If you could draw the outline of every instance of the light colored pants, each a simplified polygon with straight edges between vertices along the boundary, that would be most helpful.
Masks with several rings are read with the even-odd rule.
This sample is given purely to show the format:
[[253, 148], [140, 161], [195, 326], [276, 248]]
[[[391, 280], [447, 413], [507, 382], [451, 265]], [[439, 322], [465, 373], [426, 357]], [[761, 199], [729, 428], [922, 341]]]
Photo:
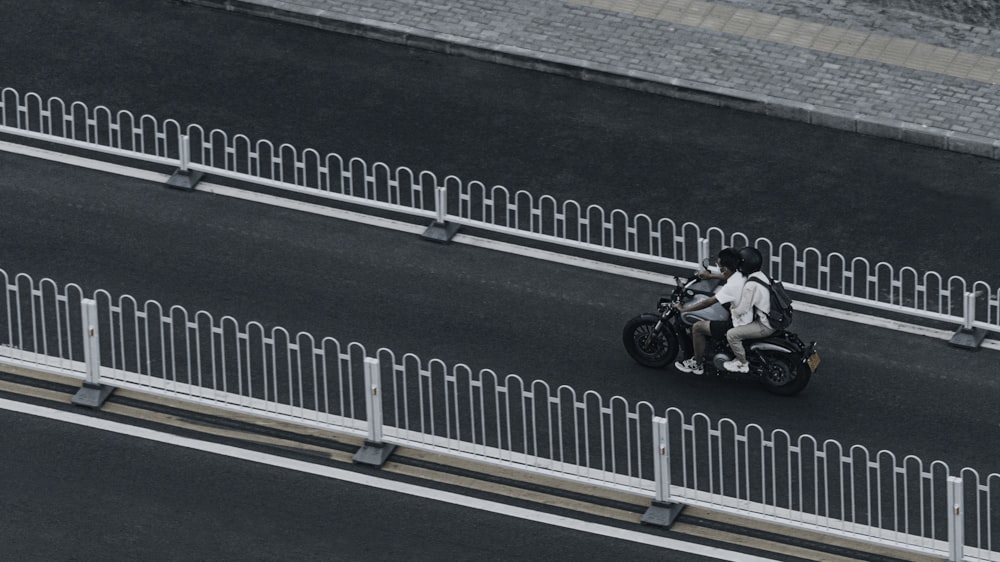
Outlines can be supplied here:
[[762, 338], [769, 335], [775, 331], [771, 328], [764, 326], [760, 321], [755, 321], [749, 324], [732, 328], [727, 331], [726, 336], [729, 345], [737, 359], [742, 362], [746, 362], [746, 354], [741, 340], [748, 339]]

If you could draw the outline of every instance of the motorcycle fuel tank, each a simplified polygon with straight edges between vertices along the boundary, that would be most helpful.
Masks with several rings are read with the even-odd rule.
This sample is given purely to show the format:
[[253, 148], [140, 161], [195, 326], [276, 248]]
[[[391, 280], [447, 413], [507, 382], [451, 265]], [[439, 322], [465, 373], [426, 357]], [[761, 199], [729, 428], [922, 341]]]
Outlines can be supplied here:
[[[683, 322], [689, 325], [701, 320], [717, 321], [728, 320], [730, 316], [728, 311], [719, 303], [716, 303], [707, 308], [692, 312], [682, 313], [681, 318]], [[689, 306], [710, 298], [709, 296], [703, 295], [694, 295], [683, 304]]]

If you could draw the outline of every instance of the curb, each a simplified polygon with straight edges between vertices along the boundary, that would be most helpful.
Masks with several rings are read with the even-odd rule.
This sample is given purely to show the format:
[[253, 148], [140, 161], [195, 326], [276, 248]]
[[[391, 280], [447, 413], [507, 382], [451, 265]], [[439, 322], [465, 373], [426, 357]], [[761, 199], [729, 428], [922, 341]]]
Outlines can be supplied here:
[[296, 7], [290, 10], [282, 0], [178, 0], [183, 3], [224, 10], [422, 49], [615, 86], [687, 101], [691, 101], [882, 138], [959, 153], [1000, 160], [1000, 140], [887, 118], [843, 111], [785, 99], [746, 92], [678, 78], [666, 77], [641, 71], [624, 71], [582, 60], [549, 54], [442, 33], [437, 33], [397, 24], [333, 13], [317, 8]]

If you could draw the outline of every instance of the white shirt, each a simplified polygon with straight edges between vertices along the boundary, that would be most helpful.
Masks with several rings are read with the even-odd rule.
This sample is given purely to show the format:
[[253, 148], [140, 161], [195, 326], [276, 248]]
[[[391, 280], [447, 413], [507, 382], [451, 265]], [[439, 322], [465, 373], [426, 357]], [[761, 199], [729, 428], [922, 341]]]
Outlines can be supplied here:
[[743, 275], [739, 272], [735, 272], [720, 288], [714, 296], [720, 304], [735, 303], [739, 302], [744, 287], [745, 279]]
[[770, 306], [769, 280], [766, 275], [758, 271], [750, 275], [750, 279], [759, 279], [764, 285], [754, 282], [745, 282], [743, 288], [741, 297], [730, 310], [734, 327], [750, 324], [755, 320], [754, 310], [758, 311], [755, 318], [767, 328], [771, 328], [767, 316]]

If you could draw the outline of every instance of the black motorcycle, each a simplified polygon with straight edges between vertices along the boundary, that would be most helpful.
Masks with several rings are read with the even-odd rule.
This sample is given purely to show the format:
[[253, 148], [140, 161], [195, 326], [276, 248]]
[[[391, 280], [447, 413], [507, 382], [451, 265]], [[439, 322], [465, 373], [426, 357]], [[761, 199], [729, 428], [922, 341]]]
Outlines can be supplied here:
[[[728, 320], [729, 312], [718, 302], [704, 309], [687, 313], [680, 313], [671, 304], [688, 305], [712, 297], [721, 282], [715, 279], [703, 280], [696, 275], [686, 280], [675, 276], [675, 288], [670, 297], [660, 297], [656, 313], [644, 313], [628, 321], [623, 329], [623, 343], [630, 356], [645, 367], [662, 368], [672, 364], [683, 347], [685, 358], [693, 355], [692, 325], [700, 320]], [[750, 368], [748, 373], [732, 373], [724, 369], [723, 364], [733, 359], [734, 355], [724, 338], [710, 338], [706, 346], [707, 359], [704, 365], [707, 371], [711, 363], [719, 374], [729, 374], [757, 379], [771, 393], [788, 396], [795, 395], [805, 388], [820, 362], [815, 342], [804, 344], [795, 333], [780, 330], [764, 338], [743, 340]]]

